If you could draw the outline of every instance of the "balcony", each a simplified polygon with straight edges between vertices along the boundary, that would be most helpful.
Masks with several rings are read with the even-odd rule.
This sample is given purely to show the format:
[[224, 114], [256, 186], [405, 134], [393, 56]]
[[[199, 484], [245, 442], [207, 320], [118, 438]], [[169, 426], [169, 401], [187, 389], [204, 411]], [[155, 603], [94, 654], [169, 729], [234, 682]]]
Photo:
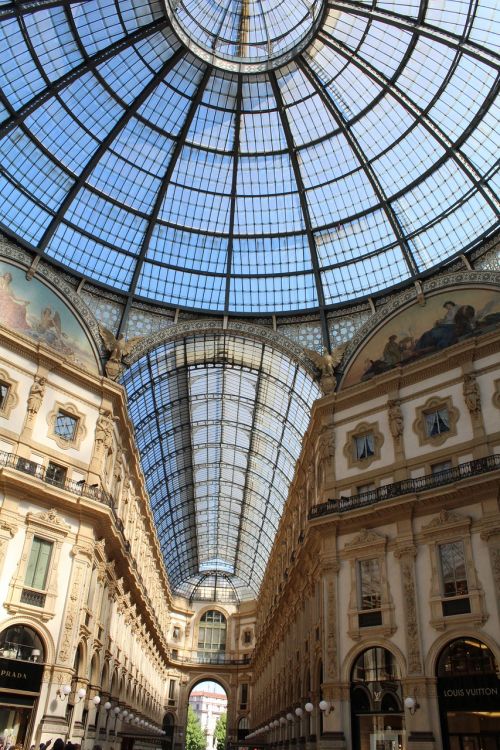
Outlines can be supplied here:
[[500, 454], [496, 454], [464, 463], [452, 468], [414, 479], [408, 479], [380, 487], [373, 490], [346, 498], [332, 499], [324, 503], [314, 506], [309, 513], [310, 520], [335, 513], [343, 513], [373, 505], [385, 500], [392, 499], [410, 494], [414, 494], [437, 488], [463, 480], [489, 473], [500, 469]]
[[34, 477], [48, 484], [65, 490], [75, 495], [81, 496], [96, 500], [113, 508], [114, 506], [114, 501], [110, 493], [96, 485], [90, 485], [82, 481], [76, 481], [65, 479], [61, 481], [55, 481], [52, 473], [47, 474], [46, 467], [31, 460], [16, 455], [11, 453], [0, 451], [0, 467], [4, 467], [11, 468]]
[[196, 653], [189, 656], [179, 656], [174, 649], [170, 653], [171, 660], [181, 664], [202, 665], [220, 665], [237, 666], [250, 664], [251, 660], [250, 656], [246, 656], [238, 659], [232, 658], [224, 653]]

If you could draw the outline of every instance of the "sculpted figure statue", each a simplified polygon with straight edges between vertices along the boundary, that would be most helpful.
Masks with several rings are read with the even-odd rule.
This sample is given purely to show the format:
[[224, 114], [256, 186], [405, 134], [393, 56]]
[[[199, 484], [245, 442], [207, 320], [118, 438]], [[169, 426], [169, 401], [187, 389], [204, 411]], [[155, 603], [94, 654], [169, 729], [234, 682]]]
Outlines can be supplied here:
[[38, 411], [42, 403], [46, 385], [46, 378], [35, 376], [34, 382], [31, 386], [27, 402], [27, 410], [29, 418], [32, 418]]
[[391, 432], [394, 438], [400, 438], [403, 433], [404, 421], [400, 405], [400, 399], [388, 401], [389, 413], [389, 424]]
[[117, 378], [120, 373], [123, 358], [129, 354], [142, 337], [138, 336], [126, 340], [123, 334], [119, 334], [116, 338], [113, 333], [99, 323], [99, 331], [103, 340], [106, 349], [110, 355], [105, 367], [107, 376], [113, 380]]
[[316, 350], [304, 349], [308, 357], [313, 361], [320, 373], [319, 383], [326, 394], [334, 392], [336, 387], [336, 379], [335, 377], [336, 369], [341, 361], [347, 345], [347, 343], [333, 349], [331, 354], [324, 350], [321, 356]]
[[479, 388], [474, 374], [467, 374], [464, 376], [463, 387], [463, 391], [465, 403], [471, 414], [478, 414], [481, 409], [481, 404]]
[[101, 410], [96, 424], [95, 439], [96, 446], [105, 451], [110, 449], [112, 446], [113, 424], [113, 419], [110, 412], [106, 410]]

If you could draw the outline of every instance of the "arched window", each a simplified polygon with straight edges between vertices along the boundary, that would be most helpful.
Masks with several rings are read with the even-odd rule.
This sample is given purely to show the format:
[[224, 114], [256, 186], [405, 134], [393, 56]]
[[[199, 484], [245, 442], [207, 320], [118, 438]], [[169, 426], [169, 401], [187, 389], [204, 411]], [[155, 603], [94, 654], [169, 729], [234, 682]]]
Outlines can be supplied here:
[[390, 651], [381, 647], [375, 647], [366, 650], [358, 656], [353, 665], [351, 673], [351, 708], [352, 744], [353, 750], [362, 750], [362, 748], [372, 747], [372, 740], [376, 739], [377, 747], [402, 747], [404, 734], [403, 700], [399, 669], [394, 656]]
[[472, 638], [462, 638], [456, 640], [451, 643], [444, 649], [439, 657], [437, 671], [439, 677], [445, 677], [471, 675], [486, 674], [495, 674], [496, 670], [494, 657], [491, 651], [484, 643]]
[[244, 740], [247, 735], [249, 731], [249, 722], [247, 717], [242, 717], [238, 723], [238, 741]]
[[226, 619], [222, 613], [216, 610], [209, 610], [203, 614], [200, 620], [198, 638], [198, 657], [203, 660], [216, 660], [225, 653], [226, 643], [226, 630], [227, 628]]
[[32, 628], [22, 625], [14, 625], [9, 627], [0, 634], [0, 657], [30, 661], [45, 662], [45, 652], [42, 641], [36, 632]]
[[399, 680], [400, 676], [398, 666], [392, 653], [386, 649], [380, 647], [376, 647], [367, 650], [360, 654], [356, 660], [353, 667], [351, 677], [351, 682], [361, 682], [365, 683], [386, 680]]
[[464, 636], [447, 644], [442, 651], [436, 664], [438, 698], [442, 730], [443, 750], [454, 750], [454, 748], [500, 748], [500, 716], [498, 712], [498, 697], [500, 693], [500, 680], [497, 675], [496, 662], [494, 655], [488, 646], [475, 638]]

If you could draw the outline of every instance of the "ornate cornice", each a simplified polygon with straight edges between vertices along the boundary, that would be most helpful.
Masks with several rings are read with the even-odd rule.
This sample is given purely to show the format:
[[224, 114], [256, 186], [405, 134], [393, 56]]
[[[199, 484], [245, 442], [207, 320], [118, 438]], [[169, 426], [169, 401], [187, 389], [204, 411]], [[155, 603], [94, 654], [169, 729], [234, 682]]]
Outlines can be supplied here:
[[149, 352], [163, 344], [179, 340], [188, 337], [206, 334], [234, 335], [253, 339], [277, 349], [302, 365], [311, 376], [317, 378], [317, 369], [313, 362], [305, 355], [303, 348], [282, 334], [260, 325], [228, 319], [226, 326], [222, 318], [212, 320], [199, 320], [184, 322], [164, 327], [148, 336], [143, 337], [124, 360], [126, 365], [131, 365]]

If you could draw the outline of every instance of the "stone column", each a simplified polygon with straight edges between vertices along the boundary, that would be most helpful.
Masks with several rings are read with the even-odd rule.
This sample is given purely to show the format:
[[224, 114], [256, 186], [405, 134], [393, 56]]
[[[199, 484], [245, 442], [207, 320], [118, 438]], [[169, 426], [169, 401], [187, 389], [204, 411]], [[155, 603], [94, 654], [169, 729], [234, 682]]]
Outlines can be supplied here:
[[487, 544], [489, 554], [495, 589], [495, 599], [498, 612], [500, 616], [500, 519], [490, 521], [488, 526], [483, 519], [484, 526], [480, 534], [482, 540], [484, 540]]
[[11, 539], [14, 537], [18, 530], [16, 525], [6, 520], [1, 519], [0, 522], [0, 576], [3, 569], [3, 565], [6, 555], [8, 545]]
[[406, 545], [401, 545], [394, 550], [394, 557], [399, 560], [403, 592], [404, 608], [404, 619], [407, 661], [409, 674], [423, 674], [420, 638], [417, 611], [417, 603], [415, 577], [415, 567], [414, 563], [417, 552], [415, 545], [410, 542]]
[[405, 725], [408, 735], [408, 749], [414, 748], [420, 750], [434, 750], [436, 746], [433, 730], [432, 710], [435, 699], [429, 692], [424, 674], [418, 616], [416, 588], [415, 561], [417, 549], [410, 538], [405, 543], [402, 539], [394, 552], [395, 559], [399, 560], [403, 599], [403, 614], [408, 672], [408, 676], [403, 685], [403, 699], [410, 696], [415, 698], [420, 707], [412, 714], [405, 708]]
[[80, 535], [72, 549], [73, 563], [62, 627], [58, 647], [58, 663], [68, 665], [72, 667], [78, 640], [81, 613], [85, 605], [88, 585], [90, 577], [93, 554], [93, 539], [82, 539]]
[[323, 729], [323, 734], [319, 737], [317, 745], [324, 750], [343, 750], [346, 746], [342, 722], [343, 711], [341, 710], [344, 694], [342, 683], [340, 683], [337, 627], [338, 619], [337, 592], [337, 578], [340, 566], [336, 556], [329, 559], [323, 559], [323, 604], [324, 626], [323, 661], [323, 684], [322, 689], [323, 699], [331, 703], [331, 709], [322, 715]]

